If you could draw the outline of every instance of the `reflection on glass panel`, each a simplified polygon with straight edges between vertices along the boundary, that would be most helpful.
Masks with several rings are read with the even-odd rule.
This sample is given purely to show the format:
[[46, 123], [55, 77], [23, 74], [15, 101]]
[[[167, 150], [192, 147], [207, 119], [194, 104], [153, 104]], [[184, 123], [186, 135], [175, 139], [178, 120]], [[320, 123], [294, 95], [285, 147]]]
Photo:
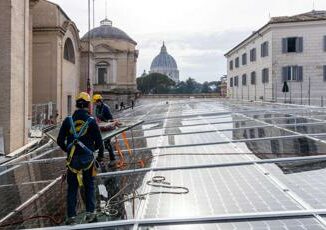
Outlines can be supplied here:
[[285, 157], [293, 157], [321, 155], [326, 153], [326, 145], [322, 143], [311, 140], [305, 137], [297, 137], [295, 138], [283, 139], [281, 138], [273, 140], [246, 141], [245, 143], [252, 153], [253, 153], [257, 156], [262, 159], [269, 159]]
[[288, 126], [286, 128], [291, 130], [297, 132], [305, 134], [323, 133], [326, 133], [326, 122], [325, 124], [307, 125]]
[[326, 161], [312, 161], [304, 162], [300, 161], [289, 163], [268, 164], [264, 164], [264, 168], [265, 168], [280, 180], [285, 186], [298, 195], [307, 203], [312, 207], [317, 209], [321, 209], [326, 208], [326, 183], [324, 179], [326, 176]]
[[[207, 169], [195, 170], [184, 170], [176, 172], [163, 172], [155, 173], [156, 176], [162, 176], [173, 186], [181, 186], [189, 188], [189, 193], [178, 195], [164, 194], [149, 197], [145, 212], [144, 218], [179, 217], [200, 216], [233, 213], [260, 212], [266, 211], [299, 210], [299, 206], [271, 182], [253, 166], [242, 166], [238, 167], [231, 167]], [[152, 188], [151, 191], [156, 191], [156, 188]]]

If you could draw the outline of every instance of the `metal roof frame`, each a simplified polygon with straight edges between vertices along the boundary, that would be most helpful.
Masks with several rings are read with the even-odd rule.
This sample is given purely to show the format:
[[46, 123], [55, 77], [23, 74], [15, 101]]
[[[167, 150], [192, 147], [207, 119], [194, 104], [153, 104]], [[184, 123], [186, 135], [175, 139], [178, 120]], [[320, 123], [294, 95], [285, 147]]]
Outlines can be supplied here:
[[289, 211], [267, 212], [245, 213], [225, 214], [208, 216], [196, 217], [165, 218], [136, 219], [125, 220], [121, 220], [108, 222], [101, 222], [86, 224], [82, 224], [71, 226], [63, 226], [43, 228], [41, 229], [46, 230], [55, 230], [90, 229], [114, 227], [130, 226], [137, 225], [141, 226], [152, 225], [169, 225], [192, 224], [214, 223], [215, 222], [220, 223], [232, 221], [248, 221], [261, 220], [278, 219], [295, 218], [314, 217], [315, 214], [320, 215], [326, 215], [326, 209], [312, 209], [310, 210], [297, 210]]

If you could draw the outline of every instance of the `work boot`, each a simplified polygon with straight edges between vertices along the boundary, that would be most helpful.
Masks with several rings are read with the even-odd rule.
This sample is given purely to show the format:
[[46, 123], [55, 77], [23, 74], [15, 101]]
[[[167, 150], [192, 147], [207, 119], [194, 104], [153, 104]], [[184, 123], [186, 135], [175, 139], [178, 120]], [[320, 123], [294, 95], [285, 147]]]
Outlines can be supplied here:
[[97, 217], [96, 212], [91, 213], [87, 212], [86, 215], [85, 221], [88, 223], [90, 223], [97, 222]]
[[68, 225], [76, 225], [77, 224], [76, 221], [76, 217], [70, 217], [66, 219], [65, 224]]

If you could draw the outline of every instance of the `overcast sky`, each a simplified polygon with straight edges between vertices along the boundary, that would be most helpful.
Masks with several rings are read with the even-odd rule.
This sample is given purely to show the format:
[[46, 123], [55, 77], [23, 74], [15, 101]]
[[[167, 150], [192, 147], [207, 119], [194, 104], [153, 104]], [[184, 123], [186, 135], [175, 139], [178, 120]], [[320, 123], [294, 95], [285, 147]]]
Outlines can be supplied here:
[[[191, 76], [200, 82], [217, 80], [222, 75], [226, 73], [226, 61], [224, 57], [225, 53], [255, 30], [267, 23], [270, 17], [276, 16], [293, 15], [313, 10], [313, 0], [187, 0], [95, 0], [95, 26], [99, 26], [99, 21], [105, 18], [105, 1], [107, 1], [107, 14], [109, 19], [113, 21], [113, 25], [123, 30], [137, 42], [140, 53], [138, 61], [138, 77], [145, 70], [149, 70], [152, 59], [159, 53], [163, 41], [165, 41], [168, 51], [176, 59], [180, 72], [181, 81]], [[88, 26], [87, 5], [87, 0], [50, 0], [60, 5], [67, 14], [77, 25], [82, 37], [87, 31]], [[326, 0], [315, 0], [315, 10], [326, 10]]]

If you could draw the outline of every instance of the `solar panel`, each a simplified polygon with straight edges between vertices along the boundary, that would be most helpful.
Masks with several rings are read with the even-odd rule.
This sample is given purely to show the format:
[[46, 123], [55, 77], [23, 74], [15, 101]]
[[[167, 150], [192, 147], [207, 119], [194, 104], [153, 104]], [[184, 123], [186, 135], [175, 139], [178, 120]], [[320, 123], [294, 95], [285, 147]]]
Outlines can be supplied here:
[[[242, 229], [325, 229], [326, 201], [326, 183], [324, 183], [326, 163], [325, 135], [326, 127], [326, 110], [321, 108], [306, 108], [293, 105], [278, 105], [266, 103], [251, 103], [223, 100], [219, 101], [202, 99], [175, 99], [166, 104], [164, 100], [145, 100], [134, 110], [121, 113], [121, 120], [145, 120], [145, 124], [140, 124], [131, 131], [127, 131], [127, 136], [133, 151], [130, 157], [122, 138], [117, 137], [126, 161], [120, 169], [104, 168], [109, 174], [102, 173], [96, 178], [97, 190], [97, 207], [99, 214], [99, 222], [88, 226], [93, 229]], [[0, 213], [0, 227], [7, 223], [13, 228], [29, 228], [62, 225], [65, 214], [65, 188], [65, 184], [61, 185], [60, 176], [65, 169], [64, 163], [66, 154], [58, 150], [49, 151], [45, 150], [0, 167], [0, 201], [2, 205]], [[108, 213], [100, 206], [101, 202], [107, 204], [109, 198], [116, 196], [114, 209], [115, 215]], [[78, 222], [83, 224], [84, 206], [80, 197]], [[28, 219], [39, 215], [46, 215], [44, 219]], [[139, 159], [144, 161], [143, 169], [138, 163]], [[16, 209], [8, 218], [2, 219]], [[64, 229], [63, 225], [55, 229]], [[321, 158], [310, 158], [318, 155]], [[37, 195], [42, 190], [42, 195]]]

